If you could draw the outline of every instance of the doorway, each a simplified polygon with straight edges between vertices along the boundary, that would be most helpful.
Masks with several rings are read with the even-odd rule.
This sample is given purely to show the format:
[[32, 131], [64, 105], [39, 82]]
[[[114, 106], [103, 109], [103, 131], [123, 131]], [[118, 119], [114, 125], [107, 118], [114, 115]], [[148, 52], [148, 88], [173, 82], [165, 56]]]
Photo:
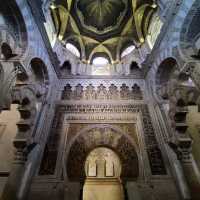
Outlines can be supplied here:
[[123, 188], [121, 182], [120, 176], [121, 172], [121, 163], [119, 158], [117, 154], [112, 150], [108, 148], [103, 147], [99, 147], [91, 151], [87, 157], [85, 164], [85, 167], [86, 177], [83, 189], [83, 200], [124, 200]]

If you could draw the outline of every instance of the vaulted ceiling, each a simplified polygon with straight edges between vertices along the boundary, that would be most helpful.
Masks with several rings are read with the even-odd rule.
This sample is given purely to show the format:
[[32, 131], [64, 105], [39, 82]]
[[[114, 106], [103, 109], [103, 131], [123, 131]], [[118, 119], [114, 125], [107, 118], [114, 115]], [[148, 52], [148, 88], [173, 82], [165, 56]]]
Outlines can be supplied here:
[[64, 44], [71, 43], [77, 47], [81, 54], [81, 59], [84, 61], [91, 61], [93, 57], [98, 54], [106, 56], [110, 61], [115, 62], [119, 61], [121, 52], [128, 46], [132, 44], [137, 46], [143, 43], [148, 30], [148, 26], [153, 13], [156, 7], [155, 0], [54, 0], [50, 6], [53, 19], [56, 29], [58, 37]]

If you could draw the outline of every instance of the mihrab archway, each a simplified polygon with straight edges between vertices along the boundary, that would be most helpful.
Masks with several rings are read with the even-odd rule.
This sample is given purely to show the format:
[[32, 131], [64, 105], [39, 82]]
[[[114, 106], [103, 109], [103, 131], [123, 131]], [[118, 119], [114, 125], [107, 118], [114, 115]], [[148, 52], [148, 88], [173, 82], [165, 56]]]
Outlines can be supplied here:
[[139, 167], [137, 143], [131, 138], [120, 130], [113, 126], [107, 125], [103, 125], [99, 126], [90, 126], [84, 131], [77, 135], [73, 140], [69, 146], [69, 150], [67, 154], [66, 164], [67, 168], [66, 169], [68, 177], [70, 181], [83, 181], [86, 177], [84, 168], [86, 159], [90, 152], [94, 149], [98, 147], [106, 147], [112, 149], [119, 157], [121, 161], [121, 168], [122, 166], [121, 175], [121, 179], [125, 181], [128, 180], [135, 180], [139, 175]]

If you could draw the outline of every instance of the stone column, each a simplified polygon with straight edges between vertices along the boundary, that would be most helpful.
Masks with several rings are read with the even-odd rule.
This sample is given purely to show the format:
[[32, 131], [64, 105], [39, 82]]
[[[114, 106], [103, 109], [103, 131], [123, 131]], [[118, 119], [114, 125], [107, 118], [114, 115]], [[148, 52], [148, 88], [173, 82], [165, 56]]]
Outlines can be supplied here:
[[176, 184], [179, 190], [179, 195], [180, 195], [182, 199], [186, 200], [191, 198], [190, 191], [187, 183], [186, 178], [183, 171], [182, 165], [179, 159], [177, 159], [177, 153], [170, 144], [171, 143], [172, 145], [172, 143], [176, 145], [174, 140], [176, 140], [176, 137], [172, 137], [174, 135], [173, 132], [170, 132], [170, 128], [168, 124], [164, 124], [166, 123], [164, 122], [169, 120], [166, 115], [166, 111], [163, 106], [157, 106], [156, 109], [158, 116], [158, 120], [163, 127], [163, 133], [165, 133], [169, 132], [168, 135], [167, 134], [165, 135], [164, 136], [167, 141], [168, 137], [171, 137], [171, 142], [168, 141], [168, 145], [165, 145], [166, 151], [166, 152], [168, 156], [172, 171], [173, 177], [175, 178]]
[[12, 168], [11, 169], [10, 174], [7, 181], [6, 185], [5, 185], [1, 199], [2, 200], [20, 200], [19, 195], [19, 190], [21, 185], [21, 181], [24, 173], [26, 160], [27, 158], [26, 152], [24, 151], [26, 146], [26, 140], [24, 139], [17, 139], [14, 141], [14, 145], [16, 149], [15, 157]]
[[191, 199], [191, 194], [187, 183], [186, 178], [184, 174], [183, 168], [181, 162], [178, 160], [174, 160], [173, 166], [174, 166], [175, 175], [176, 179], [176, 184], [178, 185], [180, 193], [181, 198], [185, 200], [187, 200]]
[[[192, 142], [193, 142], [187, 130], [188, 126], [187, 127], [186, 116], [188, 112], [188, 111], [187, 107], [183, 106], [178, 106], [177, 104], [174, 117], [175, 125], [175, 129], [176, 139], [175, 143], [171, 146], [177, 155], [177, 156], [180, 161], [181, 166], [187, 183], [191, 194], [191, 198], [189, 199], [195, 200], [199, 200], [200, 198], [200, 192], [199, 194], [200, 188], [200, 173], [198, 168], [197, 168], [195, 160], [193, 159], [192, 150]], [[188, 199], [190, 198], [185, 198]]]
[[20, 200], [27, 200], [30, 190], [33, 177], [34, 177], [36, 169], [38, 168], [38, 164], [41, 153], [42, 152], [41, 147], [38, 143], [37, 145], [35, 145], [34, 149], [29, 153], [29, 157], [25, 167], [23, 176], [21, 182], [20, 188], [19, 189], [18, 196]]
[[179, 149], [181, 153], [181, 162], [184, 174], [189, 187], [191, 192], [191, 199], [194, 200], [199, 200], [200, 198], [200, 192], [199, 194], [200, 188], [200, 173], [195, 161], [191, 152], [192, 148], [191, 147], [191, 139], [188, 138], [186, 141], [186, 139], [182, 140], [179, 146]]

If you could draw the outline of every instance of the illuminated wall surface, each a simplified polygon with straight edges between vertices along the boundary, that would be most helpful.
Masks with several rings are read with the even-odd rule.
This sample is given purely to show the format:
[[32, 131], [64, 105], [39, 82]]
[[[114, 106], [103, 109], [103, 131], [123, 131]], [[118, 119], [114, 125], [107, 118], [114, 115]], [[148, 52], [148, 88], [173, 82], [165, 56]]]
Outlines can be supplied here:
[[102, 200], [100, 199], [109, 200], [123, 200], [123, 189], [121, 184], [118, 179], [105, 179], [101, 180], [89, 179], [90, 180], [86, 180], [86, 181], [83, 188], [83, 200]]
[[83, 200], [91, 200], [95, 199], [100, 200], [100, 199], [111, 200], [109, 199], [118, 200], [122, 200], [123, 198], [123, 190], [120, 179], [121, 166], [120, 161], [118, 157], [112, 150], [105, 148], [97, 148], [92, 151], [88, 156], [85, 164], [87, 179], [86, 177], [85, 183], [83, 189]]

